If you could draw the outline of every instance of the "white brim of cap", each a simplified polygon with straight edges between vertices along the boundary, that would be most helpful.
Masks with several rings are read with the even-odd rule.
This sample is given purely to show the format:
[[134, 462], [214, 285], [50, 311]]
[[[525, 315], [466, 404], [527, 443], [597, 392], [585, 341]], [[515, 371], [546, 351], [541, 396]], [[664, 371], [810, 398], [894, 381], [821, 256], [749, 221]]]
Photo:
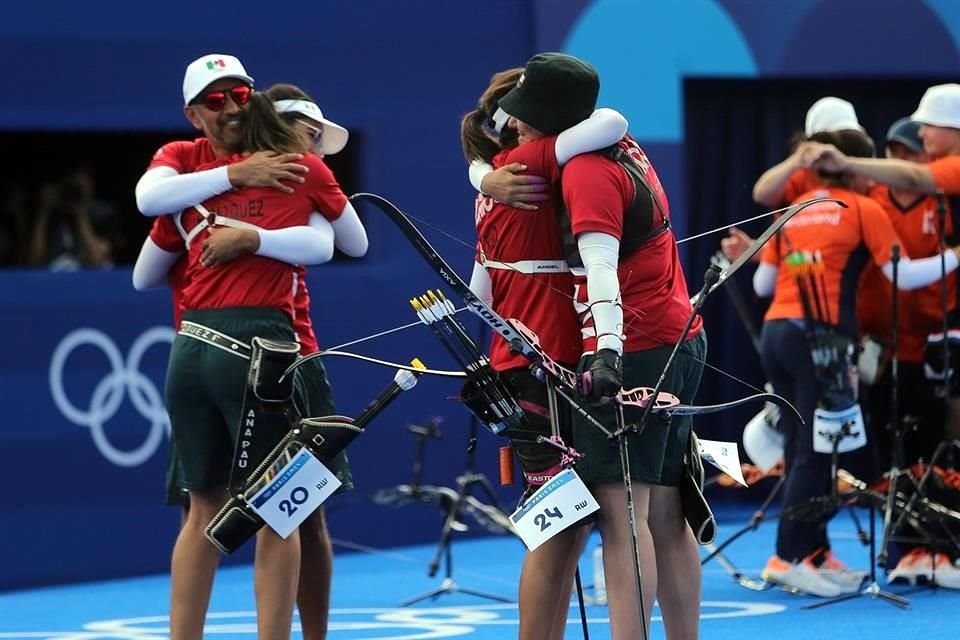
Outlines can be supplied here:
[[942, 127], [960, 129], [960, 121], [943, 116], [921, 108], [911, 115], [910, 119], [921, 124]]
[[344, 149], [349, 139], [349, 133], [347, 129], [325, 118], [318, 121], [323, 124], [323, 133], [320, 142], [315, 148], [316, 152], [325, 155], [332, 155], [337, 153]]

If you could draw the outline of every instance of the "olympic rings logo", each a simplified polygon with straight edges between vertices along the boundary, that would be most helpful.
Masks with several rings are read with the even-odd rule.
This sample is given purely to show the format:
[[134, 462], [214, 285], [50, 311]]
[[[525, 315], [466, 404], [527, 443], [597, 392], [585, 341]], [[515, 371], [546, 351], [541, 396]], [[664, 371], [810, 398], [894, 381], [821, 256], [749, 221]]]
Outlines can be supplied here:
[[[162, 395], [155, 384], [139, 370], [142, 358], [149, 348], [160, 343], [172, 344], [175, 336], [173, 328], [157, 326], [147, 330], [134, 341], [125, 361], [113, 340], [104, 332], [89, 328], [77, 329], [66, 335], [55, 348], [50, 364], [49, 375], [50, 392], [56, 405], [64, 416], [73, 423], [90, 429], [93, 441], [98, 450], [109, 462], [122, 467], [133, 467], [144, 463], [157, 451], [165, 434], [169, 435], [170, 425]], [[105, 355], [111, 371], [95, 386], [87, 408], [78, 407], [67, 396], [64, 385], [64, 374], [67, 361], [75, 350], [84, 346], [96, 347]], [[133, 407], [151, 425], [144, 442], [133, 450], [121, 450], [108, 439], [104, 428], [106, 423], [115, 416], [126, 396], [130, 398]]]

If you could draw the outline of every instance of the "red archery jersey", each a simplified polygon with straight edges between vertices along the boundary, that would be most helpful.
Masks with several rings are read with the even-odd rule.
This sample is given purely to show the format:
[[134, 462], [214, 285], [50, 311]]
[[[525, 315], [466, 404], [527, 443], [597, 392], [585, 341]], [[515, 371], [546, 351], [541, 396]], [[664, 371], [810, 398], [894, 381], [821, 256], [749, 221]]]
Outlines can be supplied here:
[[[669, 229], [648, 241], [619, 263], [618, 271], [624, 319], [624, 352], [635, 352], [673, 344], [680, 338], [684, 326], [693, 310], [674, 235]], [[631, 206], [634, 196], [634, 182], [619, 164], [600, 154], [583, 154], [572, 159], [564, 169], [562, 185], [564, 202], [568, 208], [573, 236], [588, 232], [602, 232], [622, 240], [625, 214]], [[632, 138], [627, 137], [618, 144], [637, 162], [658, 200], [664, 214], [669, 218], [669, 203], [654, 168], [643, 151]], [[581, 320], [584, 353], [596, 350], [596, 333], [592, 325], [592, 316], [584, 315]], [[585, 278], [578, 278], [576, 297], [578, 302], [585, 305], [589, 299]], [[698, 315], [686, 337], [691, 338], [702, 329], [702, 319]], [[655, 208], [655, 223], [659, 223], [659, 211]]]
[[[218, 163], [206, 138], [198, 138], [192, 141], [176, 141], [163, 146], [154, 156], [148, 169], [163, 166], [171, 167], [179, 173], [191, 173], [201, 168], [214, 168]], [[301, 345], [301, 353], [305, 355], [319, 350], [318, 342], [314, 333], [310, 316], [310, 298], [305, 279], [307, 269], [297, 265], [294, 272], [294, 305], [293, 326]], [[186, 251], [184, 241], [171, 216], [158, 216], [149, 235], [160, 248], [170, 252]], [[186, 285], [186, 258], [178, 261], [171, 270], [169, 282], [173, 298], [175, 327], [178, 329], [184, 308], [183, 289]], [[339, 217], [342, 212], [347, 200], [334, 179], [335, 190], [325, 200], [332, 209], [320, 211], [331, 221]], [[324, 179], [325, 188], [330, 189], [329, 179]]]
[[[556, 361], [569, 364], [576, 363], [580, 356], [576, 316], [571, 303], [573, 293], [572, 278], [566, 265], [555, 204], [560, 198], [559, 184], [561, 176], [555, 153], [556, 136], [549, 136], [525, 143], [513, 149], [500, 152], [492, 161], [495, 168], [516, 162], [527, 165], [529, 173], [547, 178], [552, 188], [551, 199], [540, 203], [537, 211], [519, 210], [480, 194], [476, 199], [475, 218], [478, 240], [477, 260], [486, 267], [492, 283], [493, 309], [503, 317], [517, 319], [537, 334], [546, 353]], [[506, 341], [495, 334], [490, 346], [490, 361], [495, 370], [504, 370], [529, 364], [523, 356], [510, 353]]]

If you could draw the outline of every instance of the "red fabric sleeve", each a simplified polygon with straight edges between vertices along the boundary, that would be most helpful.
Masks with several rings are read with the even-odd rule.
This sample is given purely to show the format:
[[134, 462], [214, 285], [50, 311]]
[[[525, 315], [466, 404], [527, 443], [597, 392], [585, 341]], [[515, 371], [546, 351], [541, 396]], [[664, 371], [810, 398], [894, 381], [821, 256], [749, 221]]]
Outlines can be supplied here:
[[557, 136], [545, 136], [522, 144], [508, 152], [498, 167], [511, 163], [521, 163], [527, 166], [526, 173], [542, 177], [552, 184], [560, 183], [561, 177], [561, 171], [556, 158], [556, 144]]
[[625, 171], [614, 162], [597, 154], [580, 154], [569, 161], [564, 169], [562, 184], [563, 198], [570, 215], [573, 236], [588, 232], [601, 232], [622, 239], [623, 223], [627, 204], [633, 196], [633, 186]]
[[171, 253], [182, 252], [186, 250], [184, 241], [177, 228], [172, 215], [163, 215], [155, 218], [149, 236], [158, 247]]
[[332, 222], [340, 217], [348, 200], [332, 172], [322, 159], [312, 154], [308, 154], [302, 162], [309, 168], [304, 186], [307, 194], [316, 211], [323, 215], [326, 219]]
[[163, 166], [172, 168], [180, 174], [192, 172], [192, 168], [188, 167], [188, 160], [192, 154], [193, 142], [187, 141], [176, 141], [167, 144], [160, 148], [153, 156], [147, 170]]

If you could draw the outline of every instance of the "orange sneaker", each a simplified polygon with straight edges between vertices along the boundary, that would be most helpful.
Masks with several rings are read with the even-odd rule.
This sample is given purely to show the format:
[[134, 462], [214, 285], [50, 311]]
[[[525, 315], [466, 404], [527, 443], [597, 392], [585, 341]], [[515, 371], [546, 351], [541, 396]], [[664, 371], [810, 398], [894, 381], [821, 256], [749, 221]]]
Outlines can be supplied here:
[[899, 580], [904, 580], [912, 584], [919, 582], [930, 582], [933, 578], [935, 559], [932, 553], [923, 547], [916, 547], [902, 557], [895, 568], [888, 575], [887, 580], [889, 584]]

